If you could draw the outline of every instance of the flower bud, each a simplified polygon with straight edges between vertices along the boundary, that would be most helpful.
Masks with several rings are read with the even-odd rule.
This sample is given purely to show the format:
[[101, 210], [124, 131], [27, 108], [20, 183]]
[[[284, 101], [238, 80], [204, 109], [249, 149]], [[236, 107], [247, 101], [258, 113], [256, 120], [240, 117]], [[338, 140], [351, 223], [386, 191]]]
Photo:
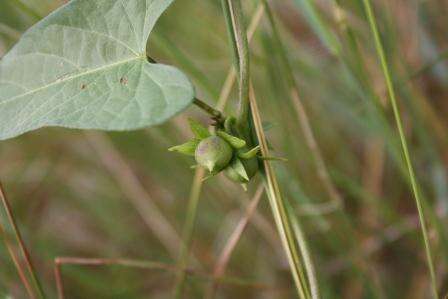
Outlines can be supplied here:
[[225, 168], [229, 164], [231, 160], [233, 155], [233, 151], [231, 147], [225, 140], [218, 136], [212, 136], [202, 140], [198, 145], [195, 152], [195, 158], [198, 164], [208, 169], [211, 173], [216, 173]]

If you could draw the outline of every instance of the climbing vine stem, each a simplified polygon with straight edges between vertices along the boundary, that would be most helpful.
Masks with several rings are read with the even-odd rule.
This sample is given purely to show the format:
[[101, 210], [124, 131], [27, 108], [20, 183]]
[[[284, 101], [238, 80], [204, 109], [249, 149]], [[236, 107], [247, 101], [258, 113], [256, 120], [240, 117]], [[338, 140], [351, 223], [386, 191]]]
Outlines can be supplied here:
[[232, 34], [234, 38], [234, 45], [233, 43], [234, 52], [236, 52], [238, 64], [239, 84], [239, 108], [237, 120], [237, 126], [241, 135], [248, 139], [250, 138], [249, 121], [250, 102], [249, 101], [249, 76], [250, 72], [248, 44], [244, 22], [241, 1], [237, 0], [227, 0], [227, 6], [223, 6], [230, 11], [224, 13], [226, 16], [230, 16]]

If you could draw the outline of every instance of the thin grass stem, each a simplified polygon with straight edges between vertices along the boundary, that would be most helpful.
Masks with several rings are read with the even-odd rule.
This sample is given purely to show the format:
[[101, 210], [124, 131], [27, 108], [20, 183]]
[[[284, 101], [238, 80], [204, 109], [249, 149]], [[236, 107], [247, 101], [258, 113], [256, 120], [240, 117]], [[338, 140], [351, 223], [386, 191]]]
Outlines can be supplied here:
[[[57, 257], [54, 261], [54, 272], [57, 289], [58, 299], [63, 299], [65, 298], [62, 274], [62, 266], [93, 266], [97, 267], [110, 266], [117, 266], [129, 268], [152, 270], [160, 270], [175, 273], [183, 272], [187, 275], [195, 276], [208, 281], [214, 279], [212, 275], [206, 272], [194, 269], [186, 269], [186, 271], [179, 269], [176, 265], [172, 265], [164, 263], [144, 260], [140, 260], [124, 258], [95, 258], [73, 257]], [[264, 284], [236, 277], [227, 276], [229, 277], [222, 277], [221, 282], [225, 284], [237, 286], [243, 286], [257, 289], [268, 290], [273, 290], [275, 287]]]
[[437, 284], [434, 267], [434, 263], [431, 251], [427, 228], [419, 188], [410, 155], [404, 131], [393, 84], [389, 67], [385, 53], [380, 36], [376, 20], [370, 0], [363, 0], [364, 7], [370, 27], [374, 37], [375, 47], [380, 60], [381, 66], [385, 79], [395, 120], [399, 135], [403, 154], [409, 175], [411, 185], [419, 216], [419, 220], [421, 225], [421, 229], [427, 262], [430, 274], [431, 287], [434, 298], [438, 298]]
[[[247, 37], [244, 30], [242, 6], [240, 0], [228, 0], [228, 7], [230, 11], [235, 39], [235, 43], [233, 46], [238, 51], [239, 73], [239, 100], [240, 108], [237, 125], [241, 133], [249, 139], [249, 123], [250, 109], [252, 109], [253, 118], [256, 132], [261, 146], [263, 156], [269, 156], [266, 139], [264, 134], [260, 117], [254, 98], [254, 94], [253, 89], [251, 92], [250, 79], [249, 53]], [[309, 286], [301, 263], [296, 244], [292, 231], [291, 224], [282, 199], [276, 177], [268, 161], [264, 161], [264, 168], [266, 180], [266, 188], [281, 237], [284, 243], [287, 255], [296, 285], [298, 293], [301, 298], [310, 298]]]
[[3, 236], [4, 241], [8, 252], [18, 273], [19, 277], [23, 284], [28, 294], [31, 298], [36, 298], [34, 291], [29, 282], [26, 276], [25, 271], [19, 260], [19, 258], [16, 254], [11, 243], [11, 241], [7, 235], [1, 224], [0, 225], [0, 236]]
[[[304, 265], [307, 275], [308, 280], [310, 285], [311, 297], [314, 299], [320, 298], [320, 293], [317, 278], [315, 267], [310, 254], [309, 255], [309, 250], [305, 236], [305, 235], [297, 218], [291, 215], [290, 219], [291, 219], [293, 230], [295, 235], [304, 261]], [[289, 205], [288, 208], [288, 213], [291, 214], [293, 210]]]
[[[277, 227], [289, 264], [299, 298], [311, 298], [308, 280], [304, 272], [304, 267], [302, 263], [296, 241], [294, 237], [290, 218], [280, 191], [276, 176], [272, 167], [270, 161], [264, 160], [263, 163], [264, 169], [265, 186], [268, 196], [273, 214]], [[251, 87], [250, 97], [251, 105], [250, 105], [253, 117], [254, 126], [261, 148], [261, 152], [263, 156], [269, 156], [269, 152], [266, 138], [263, 129], [262, 123], [253, 89]]]
[[[27, 269], [33, 285], [33, 294], [35, 294], [34, 298], [38, 298], [45, 299], [46, 297], [39, 279], [33, 264], [28, 250], [26, 246], [16, 222], [13, 212], [1, 182], [0, 183], [0, 199], [6, 214], [8, 222], [12, 229], [12, 233], [13, 233], [16, 239], [17, 245], [20, 249], [22, 255]], [[21, 263], [15, 260], [14, 262], [16, 266]], [[19, 274], [24, 272], [18, 268]]]
[[267, 0], [263, 0], [269, 25], [270, 25], [275, 43], [278, 47], [283, 64], [286, 70], [286, 74], [291, 88], [290, 93], [294, 108], [297, 114], [299, 121], [300, 127], [304, 135], [306, 144], [310, 150], [317, 173], [317, 174], [328, 194], [331, 200], [331, 205], [339, 207], [343, 206], [343, 201], [342, 197], [335, 186], [330, 177], [328, 170], [309, 120], [308, 114], [302, 101], [299, 95], [298, 85], [295, 78], [287, 52], [283, 43], [272, 12]]

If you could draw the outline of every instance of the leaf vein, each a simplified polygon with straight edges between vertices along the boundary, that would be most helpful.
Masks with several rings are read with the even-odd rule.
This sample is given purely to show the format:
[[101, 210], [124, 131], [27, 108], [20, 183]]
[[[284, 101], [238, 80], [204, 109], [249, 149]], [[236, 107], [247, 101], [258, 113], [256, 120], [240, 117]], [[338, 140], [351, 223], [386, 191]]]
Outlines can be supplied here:
[[0, 106], [8, 103], [20, 98], [28, 96], [58, 84], [68, 82], [87, 75], [92, 74], [103, 71], [107, 69], [115, 67], [124, 64], [134, 61], [143, 60], [147, 57], [143, 56], [139, 56], [128, 59], [116, 62], [115, 63], [103, 66], [83, 72], [77, 74], [63, 79], [56, 80], [50, 83], [22, 94], [13, 97], [0, 102]]

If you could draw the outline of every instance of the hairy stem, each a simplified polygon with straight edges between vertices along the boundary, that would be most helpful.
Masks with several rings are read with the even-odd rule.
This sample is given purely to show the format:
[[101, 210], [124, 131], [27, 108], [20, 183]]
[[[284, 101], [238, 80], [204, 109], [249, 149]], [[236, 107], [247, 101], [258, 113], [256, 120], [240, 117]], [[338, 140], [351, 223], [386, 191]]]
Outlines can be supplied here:
[[215, 119], [219, 121], [223, 121], [223, 116], [221, 112], [216, 109], [215, 109], [204, 102], [196, 98], [195, 98], [193, 103], [198, 107], [204, 111], [209, 114]]
[[227, 31], [229, 39], [229, 43], [232, 47], [232, 55], [234, 66], [236, 70], [239, 70], [239, 63], [238, 52], [237, 48], [232, 45], [236, 44], [235, 34], [233, 28], [233, 23], [231, 15], [231, 11], [229, 5], [229, 1], [227, 0], [221, 0], [222, 8], [225, 21], [227, 29]]

